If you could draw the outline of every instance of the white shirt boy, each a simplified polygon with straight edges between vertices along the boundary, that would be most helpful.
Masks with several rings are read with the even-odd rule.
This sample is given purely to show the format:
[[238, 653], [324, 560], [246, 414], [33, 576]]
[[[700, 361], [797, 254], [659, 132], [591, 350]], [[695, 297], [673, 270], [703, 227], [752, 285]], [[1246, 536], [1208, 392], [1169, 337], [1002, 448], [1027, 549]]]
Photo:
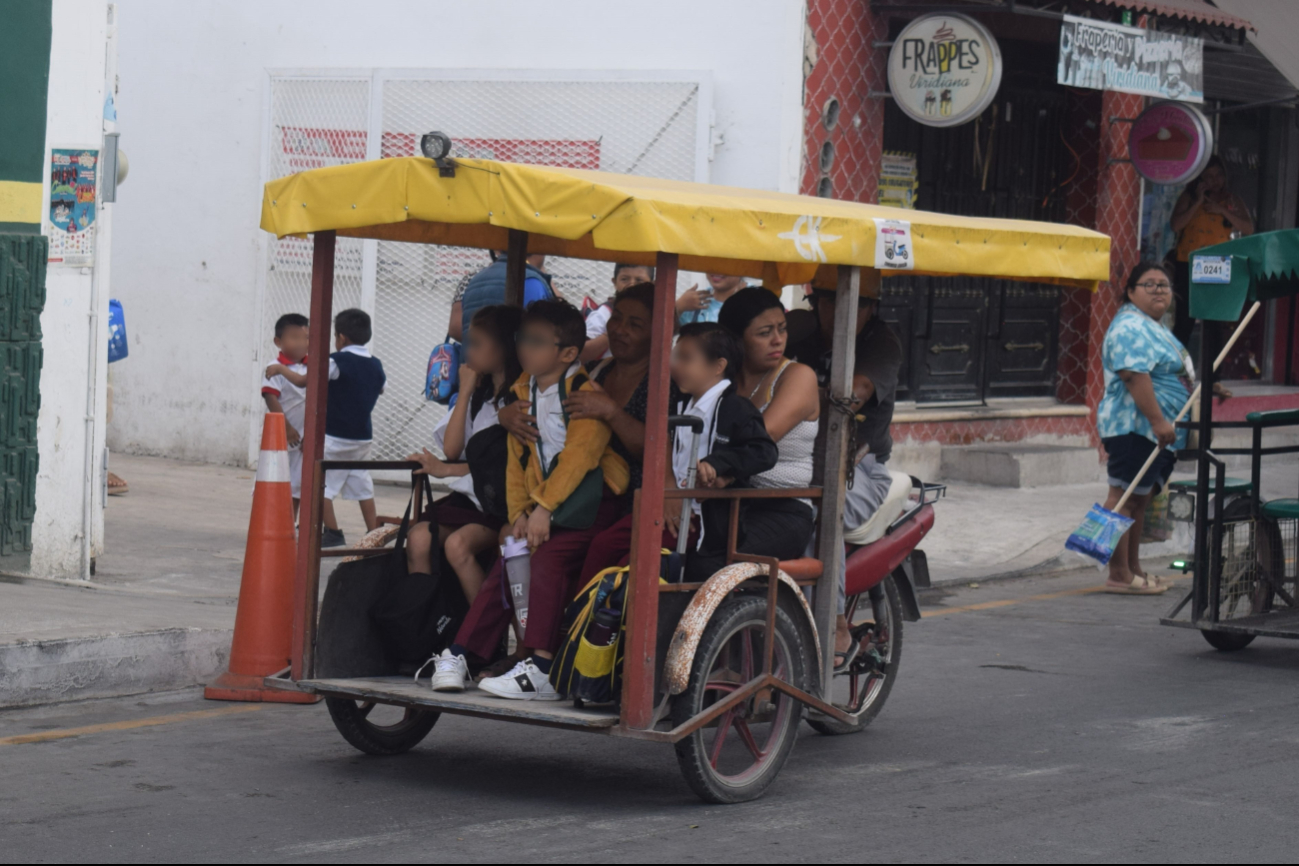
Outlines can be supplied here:
[[[270, 394], [278, 397], [286, 421], [300, 436], [304, 433], [305, 415], [306, 389], [295, 385], [282, 375], [277, 375], [270, 377], [264, 377], [261, 390], [262, 395]], [[291, 489], [293, 498], [300, 499], [302, 458], [300, 440], [297, 445], [289, 445], [290, 477]], [[307, 371], [307, 357], [295, 363], [281, 352], [275, 362], [285, 366], [294, 373], [305, 375]]]

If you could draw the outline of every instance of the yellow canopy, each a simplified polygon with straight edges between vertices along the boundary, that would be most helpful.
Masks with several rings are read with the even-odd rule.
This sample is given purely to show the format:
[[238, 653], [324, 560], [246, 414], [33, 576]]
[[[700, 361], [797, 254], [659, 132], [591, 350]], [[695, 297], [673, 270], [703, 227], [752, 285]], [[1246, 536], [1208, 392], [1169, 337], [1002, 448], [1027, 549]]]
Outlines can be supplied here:
[[280, 237], [334, 229], [342, 236], [496, 249], [506, 249], [508, 229], [529, 232], [529, 251], [570, 257], [653, 264], [655, 252], [678, 253], [682, 269], [758, 277], [769, 285], [834, 281], [832, 266], [847, 265], [886, 269], [886, 262], [876, 260], [876, 219], [909, 220], [917, 274], [987, 276], [1091, 288], [1109, 277], [1109, 237], [1075, 226], [1030, 221], [961, 217], [821, 198], [601, 172], [458, 158], [456, 176], [444, 179], [429, 158], [401, 157], [305, 171], [270, 182], [265, 187], [260, 227]]

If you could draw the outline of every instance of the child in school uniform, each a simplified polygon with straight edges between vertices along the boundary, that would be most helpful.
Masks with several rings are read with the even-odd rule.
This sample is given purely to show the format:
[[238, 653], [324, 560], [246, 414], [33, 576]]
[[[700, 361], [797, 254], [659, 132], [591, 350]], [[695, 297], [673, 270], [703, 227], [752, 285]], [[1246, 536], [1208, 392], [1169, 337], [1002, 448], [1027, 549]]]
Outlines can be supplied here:
[[305, 381], [309, 337], [307, 316], [290, 312], [278, 318], [274, 330], [274, 343], [279, 351], [276, 362], [268, 366], [262, 383], [261, 394], [269, 412], [284, 414], [289, 458], [291, 490], [295, 517], [300, 504], [302, 459], [301, 440], [305, 416], [305, 388], [291, 381], [285, 374], [293, 375], [299, 381]]
[[477, 557], [496, 546], [504, 520], [484, 511], [475, 491], [469, 464], [463, 460], [470, 440], [496, 426], [499, 409], [515, 398], [511, 390], [521, 373], [515, 342], [522, 314], [518, 307], [498, 305], [481, 308], [474, 314], [465, 340], [466, 362], [460, 366], [460, 387], [455, 405], [433, 430], [434, 444], [443, 450], [445, 461], [425, 449], [407, 458], [422, 464], [424, 473], [445, 480], [452, 492], [436, 502], [431, 515], [411, 527], [407, 544], [408, 569], [411, 573], [430, 574], [435, 547], [430, 526], [438, 526], [438, 540], [451, 568], [455, 571], [467, 600], [473, 603], [486, 576]]
[[[372, 337], [371, 317], [362, 310], [353, 308], [342, 311], [335, 316], [335, 352], [330, 356], [325, 437], [323, 460], [368, 460], [372, 443], [372, 411], [385, 386], [386, 379], [381, 362], [371, 354], [366, 345]], [[338, 497], [358, 502], [368, 532], [377, 526], [373, 482], [368, 469], [326, 471], [324, 495], [322, 547], [336, 547], [345, 545], [345, 538], [337, 523], [333, 502]], [[296, 374], [283, 365], [273, 365], [275, 372], [301, 387], [306, 387], [306, 374]]]
[[[673, 414], [698, 416], [704, 422], [699, 444], [700, 457], [696, 466], [696, 486], [705, 488], [746, 487], [751, 477], [774, 467], [778, 457], [778, 448], [768, 434], [761, 413], [749, 401], [738, 394], [730, 377], [738, 372], [743, 353], [736, 337], [718, 324], [709, 322], [683, 325], [670, 362], [674, 381], [685, 397]], [[694, 504], [694, 513], [701, 518], [700, 539], [686, 560], [686, 581], [704, 581], [725, 564], [730, 501], [711, 500]], [[690, 463], [690, 440], [692, 435], [685, 427], [673, 430], [672, 455], [672, 481], [682, 488], [686, 485]], [[665, 506], [665, 517], [670, 527], [680, 523], [680, 503], [670, 500]], [[745, 538], [745, 508], [741, 507], [739, 543]]]
[[[580, 311], [564, 300], [534, 302], [524, 313], [518, 340], [518, 353], [523, 372], [513, 388], [515, 396], [530, 401], [539, 435], [538, 441], [527, 446], [510, 436], [506, 479], [511, 535], [526, 541], [531, 553], [527, 619], [521, 644], [525, 657], [504, 675], [482, 679], [480, 688], [498, 697], [520, 700], [559, 700], [559, 696], [549, 682], [549, 670], [560, 641], [561, 621], [565, 607], [575, 594], [575, 580], [592, 539], [622, 516], [630, 471], [626, 462], [610, 445], [612, 430], [598, 419], [569, 419], [563, 404], [569, 392], [592, 389], [578, 361], [587, 336]], [[470, 683], [468, 658], [487, 662], [499, 646], [514, 613], [507, 593], [502, 561], [498, 560], [481, 588], [452, 645], [436, 658], [431, 687], [436, 691], [461, 691]], [[602, 469], [603, 485], [593, 524], [583, 529], [552, 525], [552, 516], [576, 493], [589, 472]]]

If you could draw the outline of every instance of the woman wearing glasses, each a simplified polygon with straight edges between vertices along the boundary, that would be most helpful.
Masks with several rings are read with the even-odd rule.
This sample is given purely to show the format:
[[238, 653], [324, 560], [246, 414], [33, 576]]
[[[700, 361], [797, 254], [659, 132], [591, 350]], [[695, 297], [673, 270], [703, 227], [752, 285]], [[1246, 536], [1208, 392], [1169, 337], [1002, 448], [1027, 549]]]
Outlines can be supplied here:
[[1104, 393], [1097, 410], [1098, 431], [1106, 450], [1109, 493], [1104, 507], [1112, 510], [1154, 449], [1162, 449], [1121, 512], [1135, 521], [1119, 543], [1110, 561], [1106, 591], [1120, 594], [1151, 595], [1165, 592], [1169, 585], [1143, 573], [1140, 563], [1139, 546], [1145, 510], [1152, 495], [1166, 483], [1176, 463], [1174, 448], [1185, 447], [1186, 432], [1176, 430], [1171, 421], [1183, 407], [1195, 374], [1185, 346], [1160, 321], [1171, 305], [1173, 280], [1164, 265], [1145, 261], [1132, 270], [1124, 290], [1125, 301], [1110, 324], [1103, 343]]

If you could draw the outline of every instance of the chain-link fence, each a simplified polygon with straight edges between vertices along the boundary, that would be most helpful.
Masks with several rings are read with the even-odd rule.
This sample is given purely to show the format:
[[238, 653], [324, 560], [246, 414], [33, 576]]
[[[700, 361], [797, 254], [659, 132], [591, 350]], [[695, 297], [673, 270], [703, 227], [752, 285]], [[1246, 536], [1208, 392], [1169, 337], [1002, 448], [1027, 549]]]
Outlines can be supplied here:
[[[690, 81], [499, 80], [399, 76], [379, 73], [377, 78], [273, 78], [269, 176], [276, 177], [303, 169], [362, 160], [368, 156], [397, 157], [417, 154], [420, 135], [437, 128], [453, 137], [453, 156], [486, 158], [686, 180], [696, 180], [700, 117], [701, 83]], [[422, 395], [428, 352], [445, 337], [456, 286], [491, 261], [486, 251], [390, 242], [339, 240], [334, 309], [360, 305], [374, 315], [373, 353], [383, 361], [389, 381], [373, 415], [376, 459], [397, 459], [432, 442], [432, 430], [445, 410]], [[273, 241], [266, 280], [265, 320], [271, 325], [282, 312], [307, 310], [312, 249], [306, 240]], [[601, 301], [611, 292], [609, 264], [550, 257], [545, 264], [558, 294], [579, 306], [585, 296]], [[375, 245], [372, 265], [364, 254], [366, 242]], [[382, 99], [380, 111], [371, 111], [371, 99]], [[371, 118], [378, 116], [379, 129], [370, 129]]]

